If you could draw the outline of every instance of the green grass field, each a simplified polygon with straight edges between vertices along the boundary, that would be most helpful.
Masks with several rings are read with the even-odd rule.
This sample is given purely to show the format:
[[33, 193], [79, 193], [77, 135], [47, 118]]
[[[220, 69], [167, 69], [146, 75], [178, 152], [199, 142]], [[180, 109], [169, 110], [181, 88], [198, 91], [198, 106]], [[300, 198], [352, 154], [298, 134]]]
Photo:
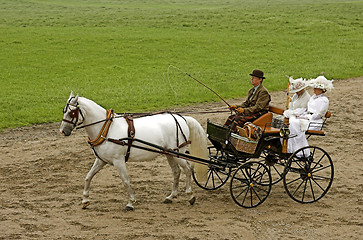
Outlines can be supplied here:
[[[264, 84], [271, 92], [287, 86], [286, 75], [309, 78], [324, 72], [327, 78], [339, 79], [363, 75], [363, 1], [325, 0], [213, 0], [209, 1], [195, 0], [177, 0], [173, 1], [153, 0], [28, 0], [0, 0], [0, 92], [0, 129], [61, 120], [63, 108], [71, 90], [95, 101], [106, 108], [112, 108], [119, 112], [129, 112], [157, 110], [207, 101], [220, 101], [216, 96], [181, 72], [173, 68], [168, 69], [170, 64], [178, 67], [202, 81], [226, 98], [243, 97], [250, 87], [249, 74], [254, 68], [263, 69], [267, 78]], [[169, 80], [177, 94], [177, 98], [169, 85]]]

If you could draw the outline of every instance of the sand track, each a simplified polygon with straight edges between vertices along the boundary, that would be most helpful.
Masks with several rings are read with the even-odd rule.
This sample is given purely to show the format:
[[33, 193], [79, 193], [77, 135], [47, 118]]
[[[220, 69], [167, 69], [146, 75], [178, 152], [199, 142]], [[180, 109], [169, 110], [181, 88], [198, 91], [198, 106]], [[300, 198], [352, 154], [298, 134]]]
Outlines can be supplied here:
[[[123, 212], [127, 199], [126, 192], [116, 171], [110, 166], [105, 167], [93, 180], [90, 194], [91, 204], [87, 210], [82, 210], [80, 205], [85, 177], [94, 160], [93, 154], [86, 142], [87, 138], [84, 130], [78, 131], [66, 138], [58, 134], [59, 123], [39, 125], [8, 130], [0, 133], [1, 164], [0, 169], [0, 239], [242, 239], [359, 239], [363, 230], [362, 208], [363, 200], [363, 158], [362, 143], [363, 113], [361, 89], [363, 77], [350, 79], [335, 81], [335, 89], [328, 96], [330, 100], [330, 110], [333, 115], [326, 130], [326, 137], [312, 137], [309, 144], [320, 146], [328, 152], [334, 161], [335, 169], [335, 178], [331, 189], [325, 197], [318, 202], [311, 204], [299, 204], [290, 199], [284, 191], [282, 183], [274, 185], [268, 199], [259, 207], [252, 209], [244, 209], [237, 206], [230, 197], [229, 184], [216, 191], [205, 191], [194, 185], [197, 201], [193, 207], [188, 204], [188, 197], [183, 191], [185, 178], [182, 174], [181, 193], [173, 204], [162, 204], [163, 199], [170, 193], [172, 174], [164, 156], [149, 162], [129, 162], [128, 167], [137, 200], [135, 212]], [[228, 114], [192, 114], [205, 127], [208, 118], [215, 122], [223, 123]], [[222, 102], [195, 106], [177, 110], [221, 110], [226, 108]], [[285, 98], [282, 92], [272, 93], [273, 104], [283, 107]], [[233, 99], [229, 103], [239, 103], [244, 99]]]

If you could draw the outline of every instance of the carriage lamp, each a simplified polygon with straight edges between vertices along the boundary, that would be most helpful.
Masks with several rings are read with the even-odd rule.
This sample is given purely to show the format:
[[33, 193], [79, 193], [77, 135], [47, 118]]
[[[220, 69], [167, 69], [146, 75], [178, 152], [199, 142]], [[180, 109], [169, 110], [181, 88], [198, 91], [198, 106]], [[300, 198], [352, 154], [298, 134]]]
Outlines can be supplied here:
[[285, 126], [281, 128], [280, 131], [280, 136], [283, 138], [287, 138], [290, 134], [290, 132], [288, 126]]

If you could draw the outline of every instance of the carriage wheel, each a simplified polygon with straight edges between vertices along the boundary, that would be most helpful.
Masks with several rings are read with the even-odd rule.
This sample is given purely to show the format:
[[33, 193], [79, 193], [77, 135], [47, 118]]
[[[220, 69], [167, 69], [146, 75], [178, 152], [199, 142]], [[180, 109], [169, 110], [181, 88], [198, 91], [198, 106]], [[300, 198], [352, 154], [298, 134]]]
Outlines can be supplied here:
[[227, 181], [229, 177], [231, 172], [231, 168], [213, 165], [214, 164], [210, 164], [208, 167], [207, 179], [203, 180], [198, 180], [194, 173], [194, 171], [192, 175], [195, 182], [198, 186], [206, 190], [214, 190], [219, 188], [223, 186]]
[[266, 166], [260, 162], [254, 161], [250, 161], [240, 166], [235, 172], [232, 177], [230, 185], [230, 192], [233, 199], [236, 204], [242, 207], [249, 208], [255, 207], [259, 205], [265, 201], [269, 194], [271, 190], [271, 175]]
[[209, 157], [210, 163], [208, 167], [207, 178], [202, 180], [198, 179], [194, 173], [194, 171], [192, 175], [195, 182], [198, 186], [206, 190], [214, 190], [219, 188], [223, 186], [227, 181], [228, 180], [231, 173], [231, 168], [228, 166], [227, 161], [228, 156], [227, 156], [222, 152], [217, 150], [213, 147], [209, 147]]
[[328, 153], [319, 147], [308, 146], [299, 149], [290, 157], [284, 171], [284, 177], [283, 179], [284, 187], [288, 195], [294, 200], [300, 203], [310, 203], [315, 202], [322, 198], [328, 191], [332, 183], [334, 175], [334, 170], [333, 163]]
[[270, 172], [272, 180], [272, 185], [276, 184], [282, 180], [283, 176], [284, 169], [287, 162], [287, 159], [279, 157], [279, 155], [275, 153], [271, 152], [273, 151], [264, 150], [261, 154], [260, 159], [263, 158], [260, 162], [266, 165], [268, 169]]

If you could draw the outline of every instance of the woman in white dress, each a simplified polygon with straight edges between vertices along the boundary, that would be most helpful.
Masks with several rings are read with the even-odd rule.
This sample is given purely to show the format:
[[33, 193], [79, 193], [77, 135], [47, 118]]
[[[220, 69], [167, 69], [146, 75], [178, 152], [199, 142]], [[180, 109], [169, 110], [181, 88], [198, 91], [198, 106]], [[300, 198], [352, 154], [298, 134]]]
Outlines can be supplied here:
[[288, 110], [284, 112], [286, 113], [285, 114], [289, 116], [298, 114], [299, 112], [302, 113], [306, 111], [308, 102], [310, 98], [310, 94], [305, 90], [309, 85], [309, 82], [304, 79], [300, 78], [294, 80], [294, 79], [290, 77], [289, 79], [290, 83], [289, 88], [289, 93], [290, 93], [294, 94], [289, 104]]
[[307, 107], [307, 104], [310, 98], [310, 94], [305, 90], [308, 86], [309, 82], [304, 79], [300, 78], [294, 80], [292, 77], [289, 77], [289, 94], [293, 94], [293, 96], [290, 100], [288, 106], [288, 110], [285, 110], [284, 115], [286, 116], [280, 116], [280, 115], [273, 117], [276, 122], [276, 126], [277, 128], [281, 128], [280, 123], [281, 125], [284, 121], [284, 117], [289, 118], [294, 115], [298, 115], [301, 114], [306, 111]]
[[[329, 104], [329, 99], [323, 94], [327, 91], [333, 89], [333, 80], [327, 80], [324, 76], [320, 76], [315, 79], [310, 80], [309, 85], [310, 87], [314, 88], [314, 95], [310, 97], [310, 98], [307, 104], [307, 108], [303, 111], [303, 108], [294, 110], [292, 112], [288, 110], [283, 113], [285, 117], [289, 118], [289, 125], [290, 135], [296, 136], [288, 139], [288, 145], [287, 152], [292, 153], [302, 147], [308, 146], [307, 140], [305, 136], [305, 131], [309, 129], [310, 130], [321, 130], [323, 122], [322, 116], [323, 118], [328, 110]], [[309, 151], [304, 153], [305, 156], [309, 154]]]

